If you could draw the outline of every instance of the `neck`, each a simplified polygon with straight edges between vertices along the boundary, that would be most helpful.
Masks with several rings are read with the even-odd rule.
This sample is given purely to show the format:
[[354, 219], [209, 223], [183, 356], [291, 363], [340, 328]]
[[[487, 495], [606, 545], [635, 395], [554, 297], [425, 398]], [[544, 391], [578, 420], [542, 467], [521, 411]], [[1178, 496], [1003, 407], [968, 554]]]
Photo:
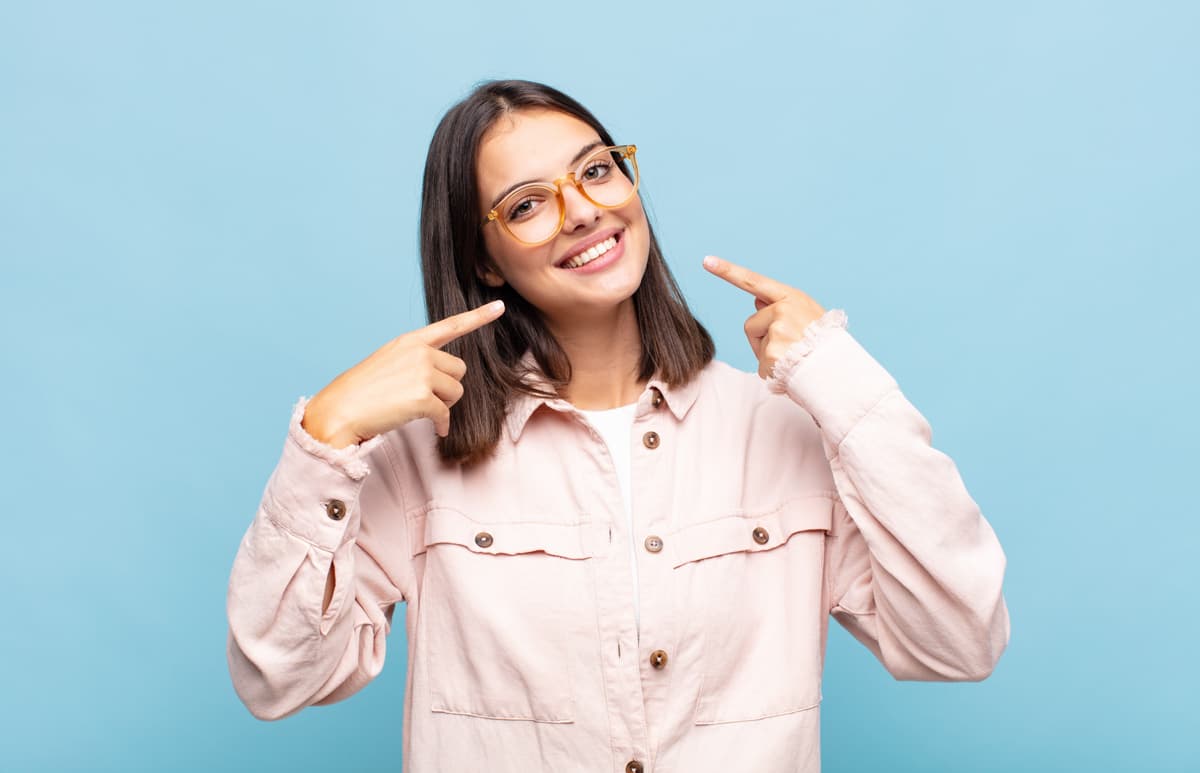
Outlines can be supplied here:
[[645, 388], [646, 381], [638, 378], [641, 353], [641, 343], [632, 298], [605, 312], [587, 317], [573, 316], [567, 324], [552, 324], [551, 329], [570, 360], [572, 377], [562, 397], [579, 408], [589, 410], [602, 410], [634, 403]]

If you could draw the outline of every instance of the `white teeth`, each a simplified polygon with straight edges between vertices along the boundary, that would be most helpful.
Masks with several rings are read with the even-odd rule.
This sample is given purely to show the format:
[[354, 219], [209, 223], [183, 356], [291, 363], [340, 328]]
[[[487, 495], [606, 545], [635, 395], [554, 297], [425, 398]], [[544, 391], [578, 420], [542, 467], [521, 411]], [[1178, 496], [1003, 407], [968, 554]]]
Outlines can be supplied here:
[[590, 262], [596, 258], [604, 254], [616, 245], [616, 237], [614, 236], [599, 244], [592, 247], [567, 261], [562, 265], [567, 268], [578, 268]]

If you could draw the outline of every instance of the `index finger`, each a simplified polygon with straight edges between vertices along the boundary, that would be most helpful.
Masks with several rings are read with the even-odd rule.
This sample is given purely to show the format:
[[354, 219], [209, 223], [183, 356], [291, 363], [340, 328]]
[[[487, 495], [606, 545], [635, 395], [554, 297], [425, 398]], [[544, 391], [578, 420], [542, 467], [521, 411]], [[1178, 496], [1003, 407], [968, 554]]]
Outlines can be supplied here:
[[417, 331], [417, 337], [426, 344], [435, 348], [439, 348], [456, 339], [498, 318], [504, 311], [504, 301], [497, 300], [471, 310], [453, 315], [432, 323]]
[[777, 302], [786, 296], [792, 290], [788, 286], [757, 273], [749, 269], [714, 256], [707, 256], [704, 260], [704, 266], [713, 274], [748, 292], [769, 304]]

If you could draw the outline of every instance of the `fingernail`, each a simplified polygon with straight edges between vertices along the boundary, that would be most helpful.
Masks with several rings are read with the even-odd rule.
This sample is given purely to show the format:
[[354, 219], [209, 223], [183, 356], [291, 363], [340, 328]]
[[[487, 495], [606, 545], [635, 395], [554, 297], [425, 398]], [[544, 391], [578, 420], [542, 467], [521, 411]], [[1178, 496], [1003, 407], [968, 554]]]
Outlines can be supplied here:
[[708, 268], [714, 268], [718, 265], [719, 261], [715, 256], [709, 256], [705, 257], [703, 261], [703, 265]]
[[489, 311], [496, 312], [502, 312], [505, 307], [503, 300], [497, 300], [488, 305]]

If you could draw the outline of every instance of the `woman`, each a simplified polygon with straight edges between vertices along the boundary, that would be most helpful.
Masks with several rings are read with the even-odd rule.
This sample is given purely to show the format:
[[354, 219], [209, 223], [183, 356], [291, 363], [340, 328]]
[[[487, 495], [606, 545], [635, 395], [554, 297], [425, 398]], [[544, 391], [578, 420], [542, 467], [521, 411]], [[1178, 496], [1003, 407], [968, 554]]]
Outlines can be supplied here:
[[707, 270], [747, 292], [757, 309], [744, 326], [760, 368], [747, 374], [713, 359], [713, 341], [687, 308], [664, 261], [639, 199], [636, 148], [617, 144], [592, 115], [572, 99], [542, 84], [508, 80], [483, 84], [444, 117], [432, 141], [425, 172], [420, 245], [430, 325], [397, 337], [294, 408], [285, 448], [234, 562], [228, 599], [230, 668], [238, 693], [256, 717], [271, 719], [346, 698], [381, 672], [394, 604], [407, 602], [408, 665], [403, 754], [405, 771], [818, 771], [820, 683], [829, 613], [901, 680], [979, 680], [989, 675], [1008, 641], [1009, 621], [1001, 590], [1005, 555], [948, 457], [930, 446], [930, 427], [886, 371], [848, 334], [844, 312], [825, 309], [801, 291], [722, 260], [705, 259]]

